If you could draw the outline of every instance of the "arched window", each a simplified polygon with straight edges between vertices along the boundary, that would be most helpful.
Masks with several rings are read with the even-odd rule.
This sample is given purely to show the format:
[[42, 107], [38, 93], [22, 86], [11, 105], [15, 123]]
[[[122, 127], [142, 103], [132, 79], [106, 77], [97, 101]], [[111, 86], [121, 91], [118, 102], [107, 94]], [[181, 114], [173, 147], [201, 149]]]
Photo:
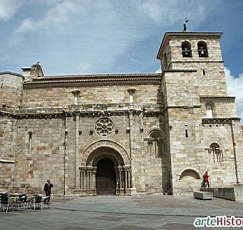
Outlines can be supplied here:
[[151, 130], [149, 134], [149, 137], [147, 138], [151, 153], [153, 152], [154, 153], [156, 158], [162, 158], [164, 156], [165, 148], [164, 142], [163, 139], [163, 133], [159, 130], [157, 129], [153, 129], [155, 130]]
[[200, 41], [200, 43], [199, 41], [197, 45], [198, 47], [198, 53], [199, 57], [208, 57], [208, 53], [207, 44], [206, 42]]
[[213, 113], [212, 106], [209, 104], [207, 104], [206, 107], [206, 117], [209, 118], [213, 118]]
[[206, 117], [209, 118], [213, 118], [215, 115], [215, 106], [213, 102], [212, 101], [208, 101], [208, 103], [207, 101], [205, 105], [206, 109]]
[[181, 174], [179, 179], [182, 179], [184, 177], [191, 177], [195, 179], [200, 179], [200, 175], [195, 170], [191, 169], [188, 169], [184, 170]]
[[215, 163], [216, 162], [222, 162], [223, 160], [223, 152], [220, 148], [220, 146], [216, 143], [212, 143], [210, 146], [209, 150], [208, 151], [212, 158], [213, 158], [213, 162]]
[[183, 42], [181, 46], [182, 48], [182, 56], [185, 57], [192, 57], [192, 55], [191, 44], [189, 42], [185, 41], [186, 42]]

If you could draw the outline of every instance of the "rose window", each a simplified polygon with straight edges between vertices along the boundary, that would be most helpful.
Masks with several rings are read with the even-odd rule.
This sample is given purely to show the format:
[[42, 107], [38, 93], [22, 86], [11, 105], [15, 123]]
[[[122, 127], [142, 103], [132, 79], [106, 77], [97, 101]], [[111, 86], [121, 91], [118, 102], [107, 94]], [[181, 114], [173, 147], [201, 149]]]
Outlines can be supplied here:
[[113, 128], [113, 121], [112, 123], [111, 119], [103, 117], [103, 118], [98, 119], [95, 126], [96, 131], [99, 135], [104, 137], [109, 135], [111, 132]]

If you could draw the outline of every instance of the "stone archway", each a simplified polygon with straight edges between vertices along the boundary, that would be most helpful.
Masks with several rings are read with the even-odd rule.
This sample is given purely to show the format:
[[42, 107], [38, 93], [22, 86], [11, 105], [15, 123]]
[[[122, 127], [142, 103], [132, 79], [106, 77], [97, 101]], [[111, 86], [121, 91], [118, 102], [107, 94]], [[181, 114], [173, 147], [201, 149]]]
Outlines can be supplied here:
[[116, 155], [116, 159], [120, 161], [119, 163], [120, 165], [122, 161], [124, 163], [122, 164], [128, 165], [130, 164], [130, 160], [129, 155], [125, 149], [119, 144], [113, 141], [109, 140], [98, 140], [98, 141], [91, 143], [82, 153], [81, 165], [85, 165], [88, 166], [92, 165], [92, 161], [94, 158], [94, 156], [93, 156], [97, 149], [106, 147], [114, 150], [114, 154]]
[[[81, 193], [87, 194], [98, 195], [112, 194], [121, 195], [130, 195], [131, 191], [131, 172], [130, 161], [127, 154], [122, 147], [111, 142], [103, 141], [105, 142], [97, 142], [90, 145], [90, 148], [87, 148], [84, 154], [86, 156], [85, 165], [79, 167], [80, 173], [80, 187]], [[117, 151], [121, 149], [121, 152]]]
[[200, 175], [196, 169], [190, 168], [185, 168], [181, 173], [179, 176], [180, 188], [182, 193], [186, 193], [191, 192], [194, 190], [197, 190], [200, 185], [201, 182]]

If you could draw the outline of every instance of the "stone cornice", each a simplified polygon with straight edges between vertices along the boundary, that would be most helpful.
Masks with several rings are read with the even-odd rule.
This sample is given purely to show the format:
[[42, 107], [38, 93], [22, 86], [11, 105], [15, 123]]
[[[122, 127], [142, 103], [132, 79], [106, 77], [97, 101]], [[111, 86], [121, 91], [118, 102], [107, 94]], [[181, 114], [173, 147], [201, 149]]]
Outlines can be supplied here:
[[112, 84], [116, 84], [120, 82], [128, 83], [145, 84], [143, 83], [152, 84], [159, 84], [161, 79], [161, 73], [155, 73], [151, 74], [116, 74], [118, 75], [112, 74], [108, 74], [86, 75], [71, 75], [51, 76], [39, 77], [30, 82], [25, 82], [24, 84], [24, 88], [36, 87], [34, 86], [37, 85], [45, 85], [45, 87], [48, 85], [57, 85], [55, 86], [65, 85], [65, 86], [69, 84], [71, 85], [75, 84], [76, 85], [85, 85]]
[[182, 61], [173, 61], [169, 63], [171, 64], [178, 63], [176, 64], [180, 63], [184, 63], [182, 64], [187, 63], [200, 63], [198, 64], [203, 63], [224, 63], [224, 61], [222, 60], [215, 61], [211, 60], [197, 60], [199, 61], [191, 60], [186, 60]]
[[167, 110], [170, 109], [175, 109], [173, 108], [178, 109], [176, 108], [183, 109], [190, 109], [197, 108], [201, 108], [201, 105], [169, 105], [168, 107], [167, 105], [165, 109]]
[[11, 116], [13, 114], [13, 110], [1, 110], [0, 108], [0, 116]]
[[140, 73], [142, 74], [137, 73], [135, 74], [96, 74], [72, 75], [56, 75], [40, 77], [39, 77], [33, 80], [36, 81], [44, 81], [47, 79], [51, 80], [62, 79], [68, 79], [66, 80], [75, 79], [118, 79], [122, 78], [126, 79], [131, 78], [142, 78], [159, 77], [160, 75], [160, 73]]
[[213, 96], [200, 96], [200, 101], [203, 103], [210, 101], [219, 102], [219, 103], [222, 102], [226, 102], [224, 103], [231, 102], [235, 102], [235, 97], [233, 96], [215, 96], [217, 97]]
[[239, 117], [227, 117], [225, 118], [202, 118], [202, 124], [230, 124], [232, 120], [233, 121], [240, 121], [241, 118]]
[[235, 96], [200, 96], [200, 99], [235, 99]]
[[59, 119], [65, 117], [72, 117], [77, 115], [81, 117], [94, 117], [111, 116], [122, 116], [126, 115], [126, 116], [131, 112], [134, 116], [137, 115], [143, 114], [143, 117], [156, 117], [164, 114], [162, 110], [156, 110], [150, 111], [148, 110], [144, 112], [140, 110], [133, 109], [131, 110], [127, 110], [125, 109], [123, 110], [103, 111], [69, 111], [62, 113], [41, 113], [23, 114], [25, 113], [11, 115], [13, 118], [20, 119]]
[[87, 116], [88, 117], [114, 116], [122, 116], [131, 113], [134, 115], [138, 115], [143, 114], [143, 116], [157, 116], [163, 114], [164, 112], [162, 104], [149, 104], [151, 103], [139, 104], [122, 103], [120, 104], [99, 104], [77, 105], [70, 105], [63, 108], [47, 108], [25, 109], [16, 109], [10, 112], [5, 112], [4, 110], [2, 114], [0, 110], [0, 115], [5, 115], [18, 119], [27, 119], [31, 118], [42, 119], [57, 118], [68, 117], [78, 115], [83, 117]]

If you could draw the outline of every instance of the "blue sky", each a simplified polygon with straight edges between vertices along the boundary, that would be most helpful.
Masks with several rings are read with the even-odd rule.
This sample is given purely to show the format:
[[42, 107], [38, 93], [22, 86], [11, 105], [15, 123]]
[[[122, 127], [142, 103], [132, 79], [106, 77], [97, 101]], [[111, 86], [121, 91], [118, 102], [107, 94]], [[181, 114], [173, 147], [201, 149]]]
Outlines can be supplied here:
[[164, 33], [170, 31], [181, 31], [184, 19], [189, 18], [188, 31], [215, 31], [224, 33], [221, 40], [221, 45], [224, 62], [229, 95], [236, 96], [237, 110], [239, 116], [243, 117], [243, 95], [242, 91], [243, 81], [243, 32], [242, 28], [243, 20], [243, 0], [237, 0], [232, 1], [226, 0], [121, 0], [19, 0], [0, 0], [0, 26], [1, 30], [0, 51], [0, 71], [12, 71], [21, 74], [21, 68], [30, 66], [39, 61], [43, 68], [45, 75], [90, 73], [140, 73], [155, 72], [160, 68], [160, 64], [156, 57]]

